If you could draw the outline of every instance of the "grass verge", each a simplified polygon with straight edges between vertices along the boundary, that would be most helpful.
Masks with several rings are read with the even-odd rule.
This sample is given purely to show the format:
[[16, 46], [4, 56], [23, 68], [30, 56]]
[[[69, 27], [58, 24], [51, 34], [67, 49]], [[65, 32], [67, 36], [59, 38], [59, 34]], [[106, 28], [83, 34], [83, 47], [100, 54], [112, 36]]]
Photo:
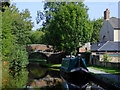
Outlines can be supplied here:
[[48, 60], [40, 59], [29, 59], [29, 61], [46, 61]]
[[50, 68], [49, 67], [50, 70], [59, 71], [60, 71], [60, 69]]
[[61, 64], [52, 64], [42, 63], [42, 65], [53, 68], [56, 68], [54, 67], [60, 68], [61, 66]]
[[105, 67], [95, 66], [88, 66], [88, 69], [90, 67], [91, 68], [102, 71], [112, 74], [115, 74], [120, 75], [120, 70], [112, 68]]

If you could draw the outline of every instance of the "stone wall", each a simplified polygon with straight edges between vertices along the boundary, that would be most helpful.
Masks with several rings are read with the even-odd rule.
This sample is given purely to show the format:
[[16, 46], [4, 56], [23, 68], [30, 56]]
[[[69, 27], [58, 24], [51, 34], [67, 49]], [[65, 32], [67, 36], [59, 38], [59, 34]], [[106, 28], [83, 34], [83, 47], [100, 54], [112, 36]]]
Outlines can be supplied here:
[[115, 68], [120, 69], [120, 59], [118, 55], [108, 55], [108, 58], [112, 60], [110, 61], [104, 61], [104, 55], [91, 55], [91, 59], [89, 63], [90, 65], [94, 65], [106, 67]]
[[26, 45], [26, 50], [29, 51], [35, 51], [33, 50], [38, 51], [38, 50], [41, 51], [47, 51], [50, 52], [48, 51], [52, 52], [53, 50], [53, 46], [50, 45], [46, 46], [48, 45], [38, 44], [28, 44], [30, 45]]
[[52, 54], [49, 56], [47, 61], [49, 61], [47, 63], [57, 64], [61, 64], [62, 62], [62, 58], [65, 58], [65, 53], [59, 53], [55, 54]]

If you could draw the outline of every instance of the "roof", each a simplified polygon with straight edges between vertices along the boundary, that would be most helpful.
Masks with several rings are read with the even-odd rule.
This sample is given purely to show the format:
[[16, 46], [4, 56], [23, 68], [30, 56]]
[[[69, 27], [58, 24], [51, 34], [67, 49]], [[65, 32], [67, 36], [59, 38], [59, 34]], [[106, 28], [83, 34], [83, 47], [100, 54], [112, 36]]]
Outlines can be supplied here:
[[104, 42], [100, 42], [92, 44], [91, 49], [91, 51], [101, 51], [99, 52], [104, 51], [102, 52], [106, 51], [110, 51], [115, 52], [120, 51], [120, 42], [106, 41]]
[[120, 18], [110, 18], [109, 21], [112, 26], [112, 27], [117, 29], [120, 28]]

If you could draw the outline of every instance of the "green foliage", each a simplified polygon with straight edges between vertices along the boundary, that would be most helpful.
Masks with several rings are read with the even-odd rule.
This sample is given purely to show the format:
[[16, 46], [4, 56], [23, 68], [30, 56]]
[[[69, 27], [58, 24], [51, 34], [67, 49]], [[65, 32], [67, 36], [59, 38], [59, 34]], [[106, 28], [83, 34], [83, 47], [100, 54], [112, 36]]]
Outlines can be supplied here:
[[94, 42], [99, 42], [99, 32], [103, 24], [104, 19], [102, 18], [100, 19], [99, 19], [92, 21], [93, 25], [93, 31], [91, 41], [92, 45]]
[[6, 7], [9, 7], [10, 6], [10, 2], [7, 1], [9, 0], [2, 0], [2, 3], [0, 0], [0, 9], [3, 13], [5, 11]]
[[115, 19], [117, 18], [115, 17], [110, 17]]
[[12, 67], [16, 68], [21, 67], [25, 67], [28, 63], [28, 59], [27, 61], [28, 56], [26, 50], [27, 49], [23, 46], [26, 45], [30, 40], [29, 38], [30, 32], [33, 26], [31, 20], [30, 21], [30, 17], [31, 19], [30, 14], [28, 10], [26, 10], [20, 13], [17, 8], [13, 5], [10, 7], [6, 7], [5, 11], [3, 12], [2, 13], [2, 58], [3, 56], [2, 60], [8, 60], [10, 63], [10, 68]]
[[107, 51], [104, 55], [104, 61], [110, 61], [109, 57], [107, 53]]
[[[0, 10], [0, 50], [1, 52], [2, 50], [2, 17], [1, 19], [2, 15], [2, 12]], [[2, 55], [0, 51], [0, 60], [1, 62], [2, 56]]]
[[106, 54], [104, 54], [104, 61], [107, 61], [108, 59], [108, 55]]
[[[26, 48], [25, 47], [20, 45], [16, 45], [15, 47], [11, 49], [11, 53], [9, 53], [9, 59], [11, 69], [13, 66], [13, 68], [18, 69], [20, 67], [22, 67], [23, 68], [24, 66], [25, 68], [28, 63], [28, 53], [26, 52]], [[14, 66], [15, 66], [16, 67], [14, 67]]]
[[56, 2], [50, 3], [52, 2], [49, 2], [45, 3], [44, 11], [45, 11], [46, 23], [43, 23], [43, 28], [45, 28], [45, 34], [44, 39], [46, 44], [53, 45], [56, 50], [59, 51], [63, 51], [67, 53], [74, 52], [79, 46], [79, 42], [84, 43], [89, 42], [91, 40], [92, 28], [92, 23], [88, 19], [88, 15], [87, 13], [88, 9], [82, 2], [76, 3], [60, 2]]
[[35, 31], [32, 31], [30, 38], [31, 39], [31, 43], [34, 44], [42, 44], [43, 43], [42, 38], [44, 34], [45, 33], [41, 30], [39, 29]]
[[3, 78], [2, 83], [2, 89], [6, 90], [10, 88], [24, 88], [24, 87], [28, 81], [28, 71], [26, 69], [22, 69], [18, 71], [14, 71], [10, 70], [9, 69], [4, 67], [3, 71], [2, 75], [3, 74], [2, 80]]
[[33, 48], [32, 51], [35, 51], [35, 48]]

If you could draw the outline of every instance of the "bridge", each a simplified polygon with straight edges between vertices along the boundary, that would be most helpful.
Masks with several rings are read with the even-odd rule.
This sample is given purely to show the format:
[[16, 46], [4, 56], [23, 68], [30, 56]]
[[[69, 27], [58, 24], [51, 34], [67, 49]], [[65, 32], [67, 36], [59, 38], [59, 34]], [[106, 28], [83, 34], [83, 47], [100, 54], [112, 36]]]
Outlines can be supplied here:
[[52, 52], [40, 51], [29, 51], [29, 55], [34, 54], [32, 53], [37, 53], [46, 55], [48, 58], [51, 54], [55, 54]]
[[49, 45], [48, 47], [48, 45], [38, 44], [28, 44], [30, 45], [26, 45], [26, 50], [27, 50], [29, 55], [29, 59], [46, 59], [48, 63], [57, 63], [55, 64], [61, 63], [62, 58], [65, 57], [63, 53], [59, 52], [54, 53], [54, 51], [53, 46]]
[[40, 55], [42, 55], [47, 58], [52, 54], [53, 54], [53, 46], [49, 45], [39, 44], [29, 44], [27, 45], [26, 46], [26, 50], [28, 51], [29, 55], [29, 57], [33, 57], [31, 55], [35, 54]]

